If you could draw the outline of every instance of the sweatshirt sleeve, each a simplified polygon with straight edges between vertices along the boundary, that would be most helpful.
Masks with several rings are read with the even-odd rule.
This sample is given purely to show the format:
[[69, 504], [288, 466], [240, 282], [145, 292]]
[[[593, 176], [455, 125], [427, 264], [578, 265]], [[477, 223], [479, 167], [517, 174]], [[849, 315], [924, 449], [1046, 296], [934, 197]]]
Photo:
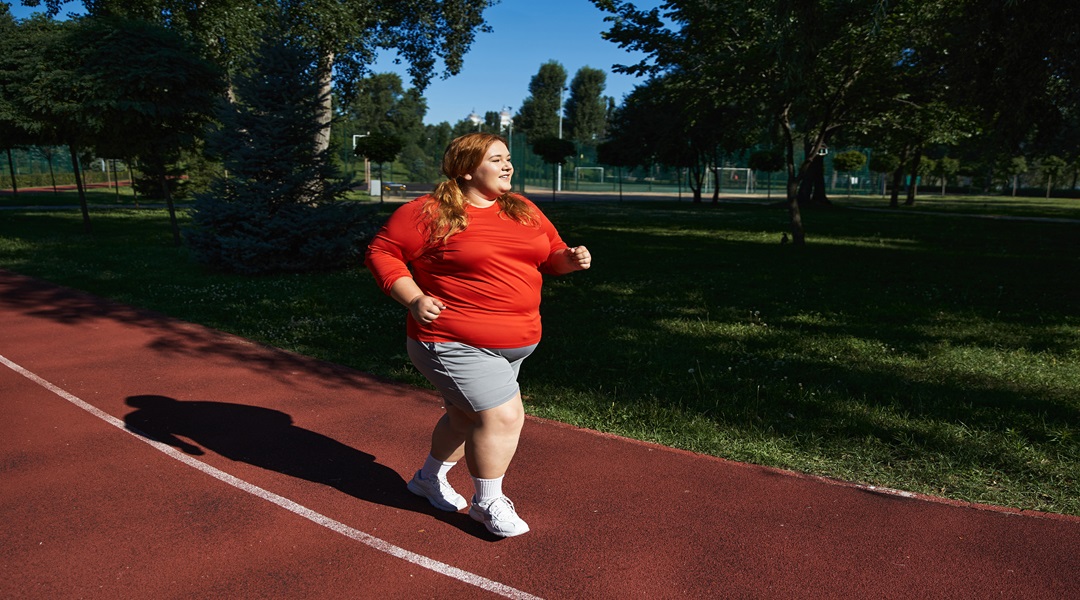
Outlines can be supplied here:
[[419, 255], [423, 249], [425, 240], [421, 232], [418, 219], [421, 199], [417, 199], [403, 205], [396, 210], [368, 245], [365, 261], [365, 265], [374, 275], [377, 285], [388, 295], [394, 282], [403, 277], [413, 277], [407, 264]]

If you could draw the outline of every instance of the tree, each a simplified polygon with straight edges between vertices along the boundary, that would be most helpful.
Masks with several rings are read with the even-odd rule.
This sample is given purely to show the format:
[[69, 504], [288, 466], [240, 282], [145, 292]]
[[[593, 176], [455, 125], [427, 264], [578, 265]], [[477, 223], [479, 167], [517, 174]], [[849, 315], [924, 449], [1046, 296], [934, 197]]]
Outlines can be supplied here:
[[534, 139], [546, 137], [559, 137], [560, 113], [562, 109], [562, 95], [566, 85], [566, 72], [564, 67], [556, 61], [550, 61], [541, 65], [537, 74], [530, 79], [529, 89], [530, 95], [526, 97], [514, 120], [515, 124], [519, 131]]
[[[392, 49], [409, 64], [409, 74], [416, 89], [423, 90], [433, 76], [436, 64], [442, 64], [446, 75], [458, 74], [477, 30], [486, 30], [482, 14], [493, 0], [414, 0], [405, 4], [394, 0], [343, 0], [339, 2], [304, 2], [292, 0], [253, 3], [246, 0], [224, 0], [220, 2], [177, 3], [172, 0], [84, 0], [89, 14], [125, 16], [157, 22], [191, 34], [205, 43], [215, 59], [234, 78], [260, 42], [262, 30], [267, 26], [284, 26], [290, 39], [308, 49], [312, 54], [320, 84], [315, 96], [321, 100], [319, 116], [322, 127], [313, 133], [319, 151], [328, 147], [332, 112], [331, 87], [335, 82], [347, 102], [356, 82], [362, 80], [381, 49]], [[44, 0], [51, 14], [56, 15], [67, 0]]]
[[1022, 156], [1015, 156], [1003, 162], [1000, 168], [1001, 172], [1006, 176], [1011, 183], [1012, 192], [1011, 196], [1015, 197], [1017, 192], [1018, 180], [1020, 175], [1027, 172], [1029, 168], [1026, 159]]
[[960, 167], [960, 163], [958, 159], [945, 156], [936, 160], [932, 174], [936, 176], [940, 179], [941, 187], [941, 195], [945, 196], [947, 183], [950, 178], [956, 175]]
[[570, 84], [570, 92], [566, 104], [566, 122], [569, 138], [580, 144], [594, 145], [605, 136], [607, 99], [603, 96], [606, 80], [606, 72], [585, 66], [579, 69]]
[[779, 171], [784, 168], [785, 163], [782, 151], [774, 150], [763, 150], [752, 152], [748, 160], [748, 167], [754, 171], [764, 171], [766, 175], [767, 198], [771, 198], [771, 176], [773, 172]]
[[[413, 177], [420, 177], [432, 169], [431, 161], [425, 158], [430, 155], [423, 150], [425, 131], [423, 119], [427, 111], [426, 100], [413, 88], [404, 89], [401, 79], [396, 73], [372, 74], [358, 83], [356, 91], [341, 109], [342, 115], [340, 127], [352, 134], [343, 136], [350, 153], [359, 154], [352, 151], [352, 135], [380, 135], [392, 137], [400, 141], [401, 147], [394, 153], [395, 157], [400, 153], [423, 158], [420, 164], [407, 165]], [[358, 147], [366, 138], [356, 137]]]
[[597, 147], [598, 162], [605, 165], [616, 167], [618, 180], [620, 201], [622, 200], [622, 172], [623, 168], [636, 166], [634, 153], [629, 151], [625, 145], [615, 140], [608, 140], [600, 143]]
[[[382, 167], [383, 163], [394, 161], [406, 145], [398, 135], [383, 133], [378, 131], [362, 138], [358, 138], [355, 150], [356, 155], [364, 157], [378, 165], [380, 182], [386, 183], [382, 176]], [[383, 194], [380, 193], [380, 202], [383, 202]]]
[[735, 1], [675, 0], [665, 3], [663, 15], [659, 9], [639, 10], [631, 3], [614, 0], [592, 0], [599, 8], [613, 14], [613, 27], [604, 35], [622, 47], [645, 53], [646, 59], [634, 65], [615, 67], [622, 73], [654, 75], [679, 69], [697, 82], [690, 93], [715, 95], [722, 99], [709, 104], [733, 107], [738, 115], [765, 114], [780, 131], [784, 141], [788, 175], [787, 196], [794, 244], [805, 244], [798, 190], [810, 174], [820, 151], [839, 128], [859, 123], [881, 112], [889, 99], [894, 98], [893, 73], [912, 47], [912, 42], [926, 39], [926, 25], [936, 23], [931, 13], [938, 4], [911, 0], [894, 3], [858, 3], [818, 0], [799, 2], [780, 0]]
[[333, 183], [335, 174], [328, 149], [317, 150], [313, 143], [313, 132], [322, 127], [318, 117], [322, 102], [317, 94], [320, 84], [312, 53], [304, 47], [289, 43], [285, 35], [268, 36], [250, 68], [235, 80], [236, 102], [220, 102], [219, 120], [222, 126], [210, 136], [210, 147], [223, 161], [227, 175], [213, 182], [208, 192], [197, 195], [187, 240], [196, 258], [206, 265], [239, 273], [250, 274], [335, 268], [354, 263], [372, 230], [370, 214], [360, 204], [336, 201], [348, 190], [348, 182]]
[[1046, 198], [1050, 197], [1053, 183], [1055, 179], [1060, 177], [1068, 166], [1065, 160], [1057, 156], [1050, 155], [1042, 159], [1039, 164], [1039, 169], [1046, 182]]
[[225, 88], [222, 74], [215, 65], [199, 57], [197, 46], [174, 32], [150, 23], [117, 18], [89, 17], [79, 21], [72, 31], [74, 47], [85, 48], [80, 76], [95, 89], [82, 108], [100, 126], [92, 144], [102, 156], [139, 160], [141, 170], [155, 180], [167, 205], [175, 244], [180, 246], [181, 240], [169, 178], [178, 174], [174, 167], [184, 150], [193, 148], [199, 135], [212, 118], [212, 107]]
[[5, 32], [0, 60], [0, 88], [4, 99], [0, 107], [0, 133], [15, 141], [38, 144], [62, 144], [68, 147], [80, 203], [84, 232], [90, 233], [92, 228], [82, 177], [80, 155], [100, 130], [100, 126], [84, 108], [98, 90], [92, 81], [81, 74], [86, 49], [76, 44], [72, 32], [77, 25], [77, 21], [57, 22], [38, 14]]
[[568, 140], [550, 136], [534, 138], [531, 144], [533, 152], [539, 156], [543, 162], [553, 166], [553, 199], [554, 199], [557, 183], [554, 166], [564, 164], [567, 158], [574, 155], [576, 151], [574, 144]]
[[886, 182], [885, 174], [894, 173], [900, 168], [902, 162], [899, 156], [886, 152], [878, 152], [871, 155], [869, 162], [869, 168], [872, 172], [881, 174], [881, 181], [882, 195], [884, 195]]
[[[989, 147], [1001, 149], [1009, 156], [1022, 152], [1043, 152], [1065, 125], [1075, 121], [1080, 102], [1077, 79], [1080, 60], [1075, 33], [1076, 23], [1080, 21], [1080, 4], [1066, 0], [1047, 0], [1039, 2], [1017, 2], [1010, 0], [964, 0], [950, 3], [952, 15], [949, 34], [938, 39], [941, 52], [949, 56], [948, 69], [944, 71], [951, 89], [964, 102], [981, 110], [978, 118]], [[1073, 137], [1070, 145], [1074, 150], [1076, 145]]]
[[839, 153], [833, 157], [833, 167], [838, 171], [843, 172], [848, 174], [848, 194], [850, 197], [851, 191], [851, 173], [860, 170], [865, 163], [867, 159], [866, 155], [858, 151], [852, 150]]

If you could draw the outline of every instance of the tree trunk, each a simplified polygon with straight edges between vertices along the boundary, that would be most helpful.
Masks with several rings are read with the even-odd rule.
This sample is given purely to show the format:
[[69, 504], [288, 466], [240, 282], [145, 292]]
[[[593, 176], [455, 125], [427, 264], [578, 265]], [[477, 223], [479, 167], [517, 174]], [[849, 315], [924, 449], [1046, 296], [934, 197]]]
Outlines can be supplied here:
[[[805, 245], [805, 233], [801, 219], [801, 214], [798, 202], [799, 176], [796, 172], [794, 164], [794, 142], [791, 124], [788, 118], [788, 109], [785, 108], [783, 112], [779, 114], [777, 120], [783, 133], [785, 148], [785, 160], [787, 173], [786, 196], [789, 212], [789, 216], [793, 245], [800, 247]], [[804, 176], [809, 167], [805, 158], [799, 170]]]
[[831, 205], [825, 190], [825, 184], [824, 161], [820, 155], [814, 155], [802, 179], [797, 192], [800, 203], [808, 207], [827, 207]]
[[11, 147], [8, 150], [8, 170], [11, 175], [11, 193], [18, 196], [18, 183], [15, 179], [15, 159], [11, 159]]
[[179, 246], [182, 244], [173, 200], [165, 171], [162, 164], [158, 171], [158, 181], [165, 199], [169, 213], [174, 245]]
[[50, 174], [50, 179], [54, 193], [54, 195], [58, 195], [58, 190], [55, 178], [55, 175], [53, 163], [53, 153], [50, 149], [48, 157], [48, 161]]
[[76, 186], [83, 218], [84, 230], [87, 234], [92, 232], [85, 189], [82, 177], [80, 162], [78, 156], [78, 150], [75, 143], [69, 142], [69, 147]]
[[906, 206], [913, 206], [916, 200], [918, 184], [918, 174], [920, 169], [922, 154], [921, 150], [913, 152], [914, 156], [911, 163], [910, 174], [911, 182], [908, 188], [907, 197], [905, 203]]
[[789, 178], [787, 189], [788, 205], [792, 236], [792, 243], [797, 246], [801, 246], [805, 245], [805, 233], [801, 219], [801, 214], [798, 197], [799, 181], [794, 178]]
[[321, 104], [318, 120], [320, 127], [316, 135], [315, 146], [316, 152], [323, 152], [329, 148], [330, 140], [332, 112], [332, 97], [331, 93], [332, 79], [332, 69], [335, 56], [333, 52], [328, 52], [322, 56], [318, 68], [320, 87], [319, 91]]
[[904, 174], [904, 169], [902, 165], [893, 172], [893, 183], [890, 195], [890, 202], [889, 204], [890, 208], [897, 208], [899, 205], [899, 193], [902, 186]]
[[118, 203], [121, 201], [119, 189], [119, 177], [116, 164], [116, 159], [112, 159], [112, 165], [114, 185], [116, 199]]

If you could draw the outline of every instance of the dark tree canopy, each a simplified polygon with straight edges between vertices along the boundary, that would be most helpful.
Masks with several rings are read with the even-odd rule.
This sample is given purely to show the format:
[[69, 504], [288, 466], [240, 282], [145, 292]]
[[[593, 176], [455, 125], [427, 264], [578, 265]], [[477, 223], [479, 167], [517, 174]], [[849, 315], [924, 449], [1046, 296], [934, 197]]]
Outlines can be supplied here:
[[222, 159], [227, 175], [214, 182], [208, 192], [197, 196], [187, 239], [199, 261], [214, 267], [247, 274], [340, 268], [357, 260], [365, 239], [371, 232], [369, 212], [355, 203], [337, 202], [347, 190], [348, 182], [335, 182], [336, 173], [327, 150], [317, 150], [312, 143], [312, 132], [322, 127], [317, 117], [322, 101], [317, 94], [320, 84], [310, 51], [281, 37], [267, 39], [252, 65], [235, 82], [236, 102], [220, 102], [220, 128], [210, 137], [211, 148]]

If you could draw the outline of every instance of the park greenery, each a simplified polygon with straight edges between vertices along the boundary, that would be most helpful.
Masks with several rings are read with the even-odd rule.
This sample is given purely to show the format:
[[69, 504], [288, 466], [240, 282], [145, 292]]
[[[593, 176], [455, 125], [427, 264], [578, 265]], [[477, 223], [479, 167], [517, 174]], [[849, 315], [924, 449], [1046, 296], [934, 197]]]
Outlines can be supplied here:
[[[787, 197], [794, 243], [805, 242], [800, 207], [826, 204], [823, 155], [830, 146], [864, 144], [900, 157], [892, 188], [894, 206], [905, 175], [918, 180], [924, 153], [954, 157], [962, 153], [992, 181], [994, 165], [1022, 154], [1040, 156], [1048, 182], [1065, 153], [1074, 164], [1077, 160], [1078, 88], [1075, 80], [1080, 48], [1073, 30], [1080, 8], [1070, 1], [1016, 2], [1001, 0], [902, 0], [895, 2], [862, 2], [762, 0], [671, 0], [647, 11], [622, 0], [592, 0], [611, 17], [610, 41], [645, 54], [645, 59], [616, 69], [649, 77], [627, 100], [616, 120], [619, 137], [640, 141], [644, 127], [677, 132], [666, 144], [627, 144], [642, 154], [661, 153], [662, 159], [700, 173], [719, 165], [722, 155], [739, 152], [756, 143], [779, 149], [786, 158]], [[697, 197], [703, 177], [690, 177]], [[910, 205], [916, 192], [908, 185]]]
[[[1074, 309], [1080, 299], [1080, 282], [1075, 248], [1080, 209], [1075, 200], [928, 197], [919, 208], [836, 209], [814, 212], [818, 241], [795, 253], [779, 243], [787, 212], [765, 200], [710, 206], [684, 202], [549, 202], [540, 195], [542, 207], [570, 243], [587, 242], [597, 261], [590, 271], [547, 280], [544, 300], [545, 339], [521, 375], [526, 404], [532, 415], [732, 459], [973, 502], [1080, 515], [1080, 322]], [[170, 244], [166, 210], [101, 207], [93, 235], [81, 234], [78, 211], [23, 211], [0, 214], [0, 266], [409, 384], [427, 386], [404, 355], [404, 309], [383, 296], [361, 265], [340, 271], [250, 277], [207, 271], [193, 261], [189, 249]], [[1057, 216], [1072, 222], [978, 218], [992, 216]], [[116, 206], [112, 191], [102, 190], [99, 203]]]
[[[604, 96], [604, 71], [584, 66], [571, 78], [557, 61], [541, 64], [517, 113], [488, 111], [452, 124], [424, 125], [424, 88], [440, 64], [444, 75], [457, 74], [491, 0], [173, 3], [162, 0], [86, 0], [85, 15], [57, 21], [65, 0], [44, 0], [48, 13], [17, 21], [0, 2], [0, 148], [7, 152], [10, 187], [18, 191], [11, 150], [32, 148], [45, 157], [69, 156], [76, 195], [20, 193], [16, 204], [78, 205], [76, 211], [5, 211], [0, 220], [0, 266], [409, 383], [424, 385], [399, 348], [403, 313], [379, 293], [357, 261], [364, 242], [393, 205], [368, 201], [352, 178], [363, 159], [383, 178], [435, 182], [442, 150], [453, 137], [472, 130], [504, 131], [546, 165], [601, 164], [641, 180], [668, 173], [691, 190], [691, 202], [560, 203], [553, 187], [547, 211], [567, 239], [588, 243], [599, 261], [591, 272], [549, 281], [544, 311], [550, 334], [522, 377], [532, 414], [719, 456], [979, 502], [1080, 515], [1077, 421], [1080, 393], [1076, 277], [1076, 223], [1034, 219], [1078, 219], [1074, 198], [1080, 173], [1077, 4], [1069, 0], [862, 0], [670, 0], [650, 10], [619, 0], [592, 0], [611, 19], [607, 39], [646, 58], [615, 68], [643, 78], [620, 102]], [[782, 193], [743, 205], [723, 201], [720, 170], [745, 166], [785, 179]], [[134, 166], [135, 191], [165, 207], [128, 210], [139, 201], [131, 190], [88, 191], [80, 177], [90, 160]], [[866, 168], [879, 177], [874, 196], [829, 197], [830, 179]], [[368, 71], [380, 51], [395, 51], [410, 67], [410, 87], [397, 75]], [[951, 196], [961, 182], [981, 196]], [[812, 214], [812, 245], [803, 220]]]

